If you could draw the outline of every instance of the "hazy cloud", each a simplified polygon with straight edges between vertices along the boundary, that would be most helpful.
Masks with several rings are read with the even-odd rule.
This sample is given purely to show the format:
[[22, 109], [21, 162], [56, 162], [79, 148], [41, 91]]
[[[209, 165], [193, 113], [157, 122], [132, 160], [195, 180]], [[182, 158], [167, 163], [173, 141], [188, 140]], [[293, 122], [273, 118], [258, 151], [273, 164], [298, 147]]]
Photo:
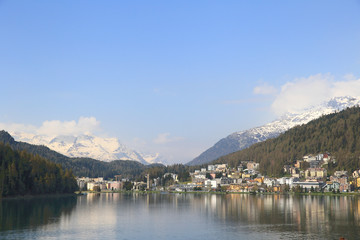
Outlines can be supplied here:
[[100, 126], [100, 122], [94, 117], [80, 117], [78, 121], [73, 120], [71, 121], [60, 121], [58, 120], [44, 121], [41, 126], [28, 125], [24, 124], [12, 123], [0, 123], [0, 128], [10, 132], [18, 132], [29, 133], [39, 135], [53, 136], [62, 135], [75, 135], [75, 136], [83, 134], [89, 134], [99, 130]]
[[273, 86], [272, 86], [267, 83], [263, 83], [260, 85], [255, 87], [253, 91], [254, 94], [263, 95], [275, 95], [277, 93], [277, 89]]
[[169, 133], [160, 133], [153, 141], [154, 143], [159, 144], [165, 144], [179, 141], [183, 139], [184, 138], [178, 137], [171, 137], [171, 134]]
[[313, 75], [307, 78], [303, 78], [295, 79], [294, 81], [285, 83], [281, 88], [280, 92], [276, 96], [270, 108], [278, 115], [282, 115], [288, 111], [293, 112], [298, 112], [307, 107], [318, 104], [331, 98], [342, 96], [360, 96], [360, 79], [356, 79], [353, 75], [348, 75], [340, 80], [335, 80], [333, 76], [329, 74], [316, 74], [318, 75]]
[[242, 99], [226, 100], [221, 102], [222, 104], [227, 105], [238, 105], [245, 104], [260, 103], [264, 101], [264, 99], [260, 98], [250, 98], [246, 99]]
[[[55, 120], [45, 121], [39, 126], [17, 123], [0, 123], [0, 130], [3, 129], [11, 133], [25, 133], [31, 135], [44, 135], [50, 138], [60, 135], [72, 135], [77, 136], [83, 134], [91, 134], [97, 136], [97, 133], [102, 133], [100, 126], [100, 122], [94, 117], [80, 117], [78, 120], [64, 121]], [[136, 150], [151, 153], [158, 152], [170, 163], [180, 162], [184, 163], [192, 160], [194, 156], [200, 154], [200, 149], [205, 149], [204, 145], [199, 147], [199, 143], [195, 143], [190, 141], [181, 141], [185, 138], [173, 136], [170, 133], [166, 132], [157, 135], [155, 139], [149, 140], [145, 140], [142, 138], [135, 138], [129, 141], [129, 145]]]
[[4, 130], [10, 132], [21, 132], [30, 133], [34, 133], [37, 131], [37, 127], [32, 125], [25, 124], [11, 123], [0, 123], [0, 130]]
[[47, 121], [43, 122], [42, 126], [37, 130], [37, 133], [41, 135], [72, 135], [89, 134], [95, 131], [99, 128], [100, 124], [101, 123], [95, 119], [97, 118], [93, 117], [80, 117], [78, 121], [76, 122], [75, 120], [69, 121], [58, 121], [60, 120]]

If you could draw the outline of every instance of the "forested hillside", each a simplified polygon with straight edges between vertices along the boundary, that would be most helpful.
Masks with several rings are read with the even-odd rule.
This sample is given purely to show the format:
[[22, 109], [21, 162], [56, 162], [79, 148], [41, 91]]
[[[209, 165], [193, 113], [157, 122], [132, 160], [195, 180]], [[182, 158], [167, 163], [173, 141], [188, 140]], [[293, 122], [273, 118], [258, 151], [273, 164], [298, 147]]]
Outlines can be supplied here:
[[74, 176], [70, 170], [65, 170], [58, 164], [53, 163], [37, 155], [37, 156], [30, 154], [25, 151], [17, 151], [10, 148], [12, 147], [0, 143], [0, 197], [20, 195], [33, 194], [65, 193], [72, 193], [77, 190], [77, 184]]
[[9, 145], [12, 149], [21, 151], [25, 150], [31, 154], [38, 155], [49, 160], [50, 161], [61, 165], [66, 169], [71, 169], [76, 176], [97, 177], [112, 178], [116, 175], [122, 175], [123, 178], [138, 179], [143, 179], [147, 173], [150, 173], [152, 177], [160, 177], [167, 172], [171, 172], [179, 174], [179, 178], [182, 180], [189, 180], [188, 167], [186, 167], [181, 164], [176, 164], [172, 166], [166, 166], [159, 164], [144, 165], [136, 161], [122, 160], [118, 160], [109, 162], [105, 162], [88, 158], [70, 158], [54, 151], [44, 146], [39, 146], [15, 141], [11, 135], [5, 131], [0, 131], [0, 142], [2, 142]]
[[48, 147], [29, 144], [28, 143], [20, 142], [15, 141], [11, 135], [5, 131], [0, 131], [0, 142], [2, 142], [9, 145], [12, 149], [21, 151], [25, 150], [31, 154], [38, 155], [49, 160], [50, 161], [55, 163], [60, 164], [66, 169], [71, 169], [76, 176], [99, 177], [103, 177], [108, 178], [120, 174], [126, 177], [133, 177], [138, 175], [147, 167], [140, 163], [135, 161], [129, 161], [121, 160], [109, 162], [105, 162], [93, 159], [87, 158], [70, 158], [48, 148]]
[[323, 152], [329, 152], [336, 157], [337, 163], [329, 166], [329, 170], [340, 169], [344, 169], [350, 171], [354, 170], [360, 167], [360, 107], [353, 107], [339, 112], [323, 116], [318, 119], [312, 121], [305, 125], [295, 127], [282, 134], [278, 137], [261, 143], [256, 144], [244, 150], [236, 152], [220, 158], [215, 161], [215, 163], [229, 163], [230, 166], [236, 166], [242, 161], [254, 161], [260, 163], [260, 171], [264, 174], [278, 176], [282, 174], [283, 165], [291, 162], [297, 159], [301, 159], [305, 154], [315, 154]]

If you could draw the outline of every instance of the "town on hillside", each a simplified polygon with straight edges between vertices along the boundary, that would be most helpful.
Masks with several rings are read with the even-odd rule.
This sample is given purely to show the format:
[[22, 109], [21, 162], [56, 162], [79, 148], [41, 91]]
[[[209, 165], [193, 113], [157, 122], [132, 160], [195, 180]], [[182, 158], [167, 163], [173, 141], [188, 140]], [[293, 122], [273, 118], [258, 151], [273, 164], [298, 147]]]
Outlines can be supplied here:
[[284, 176], [280, 178], [273, 178], [264, 176], [258, 171], [259, 163], [251, 161], [243, 162], [236, 168], [229, 168], [227, 164], [219, 164], [209, 165], [205, 168], [202, 168], [190, 173], [191, 178], [191, 182], [181, 183], [178, 180], [178, 175], [174, 173], [167, 173], [161, 178], [150, 179], [149, 175], [146, 176], [146, 181], [135, 182], [117, 175], [112, 181], [106, 181], [102, 178], [77, 178], [78, 185], [81, 190], [96, 191], [103, 191], [107, 190], [116, 191], [128, 190], [139, 191], [164, 191], [187, 192], [191, 191], [208, 192], [241, 192], [258, 193], [271, 192], [275, 193], [290, 192], [330, 192], [337, 193], [357, 191], [360, 187], [360, 170], [356, 170], [350, 174], [346, 171], [335, 171], [333, 175], [329, 175], [326, 169], [326, 165], [335, 163], [336, 159], [329, 153], [323, 153], [315, 155], [306, 155], [301, 159], [297, 160], [291, 165], [285, 165], [283, 168]]

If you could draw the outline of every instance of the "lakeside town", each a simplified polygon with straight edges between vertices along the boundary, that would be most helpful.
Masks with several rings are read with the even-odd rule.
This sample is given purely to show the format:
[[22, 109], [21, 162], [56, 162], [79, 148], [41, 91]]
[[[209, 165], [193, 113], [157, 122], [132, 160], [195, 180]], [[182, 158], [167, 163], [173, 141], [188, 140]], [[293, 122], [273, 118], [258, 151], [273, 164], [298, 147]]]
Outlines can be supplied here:
[[159, 191], [182, 192], [213, 192], [254, 193], [277, 193], [294, 192], [298, 193], [315, 192], [325, 192], [340, 193], [357, 191], [360, 186], [360, 169], [350, 173], [346, 171], [336, 171], [330, 176], [325, 166], [336, 163], [336, 159], [329, 153], [323, 153], [315, 155], [307, 155], [289, 165], [284, 165], [283, 170], [284, 176], [280, 178], [275, 178], [264, 176], [258, 171], [259, 163], [251, 161], [243, 162], [236, 168], [231, 168], [226, 164], [221, 164], [207, 165], [207, 167], [196, 170], [190, 173], [191, 181], [183, 183], [178, 181], [178, 175], [174, 173], [165, 173], [162, 178], [155, 178], [151, 179], [149, 173], [146, 177], [146, 181], [135, 182], [117, 175], [111, 180], [105, 180], [101, 177], [95, 178], [91, 178], [85, 177], [77, 178], [77, 182], [81, 191], [93, 191], [97, 192], [106, 191]]

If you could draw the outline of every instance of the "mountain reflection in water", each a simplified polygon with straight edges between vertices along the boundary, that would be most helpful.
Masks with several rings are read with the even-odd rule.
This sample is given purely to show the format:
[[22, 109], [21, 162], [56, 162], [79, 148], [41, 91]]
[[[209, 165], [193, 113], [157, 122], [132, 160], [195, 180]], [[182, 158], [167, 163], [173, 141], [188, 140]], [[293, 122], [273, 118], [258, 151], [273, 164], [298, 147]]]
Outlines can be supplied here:
[[27, 200], [2, 200], [0, 207], [1, 214], [0, 223], [0, 238], [20, 238], [45, 239], [49, 238], [62, 239], [206, 239], [234, 238], [243, 239], [338, 239], [342, 237], [349, 239], [356, 239], [360, 233], [360, 198], [356, 196], [302, 196], [280, 195], [257, 195], [235, 194], [217, 195], [211, 194], [132, 194], [108, 193], [110, 194], [89, 194], [84, 196], [65, 198], [43, 198]]
[[0, 231], [8, 230], [12, 230], [38, 227], [43, 225], [52, 224], [58, 222], [61, 217], [69, 216], [71, 212], [76, 205], [77, 200], [75, 196], [71, 196], [61, 197], [54, 196], [52, 197], [37, 197], [26, 199], [8, 199], [0, 200]]

